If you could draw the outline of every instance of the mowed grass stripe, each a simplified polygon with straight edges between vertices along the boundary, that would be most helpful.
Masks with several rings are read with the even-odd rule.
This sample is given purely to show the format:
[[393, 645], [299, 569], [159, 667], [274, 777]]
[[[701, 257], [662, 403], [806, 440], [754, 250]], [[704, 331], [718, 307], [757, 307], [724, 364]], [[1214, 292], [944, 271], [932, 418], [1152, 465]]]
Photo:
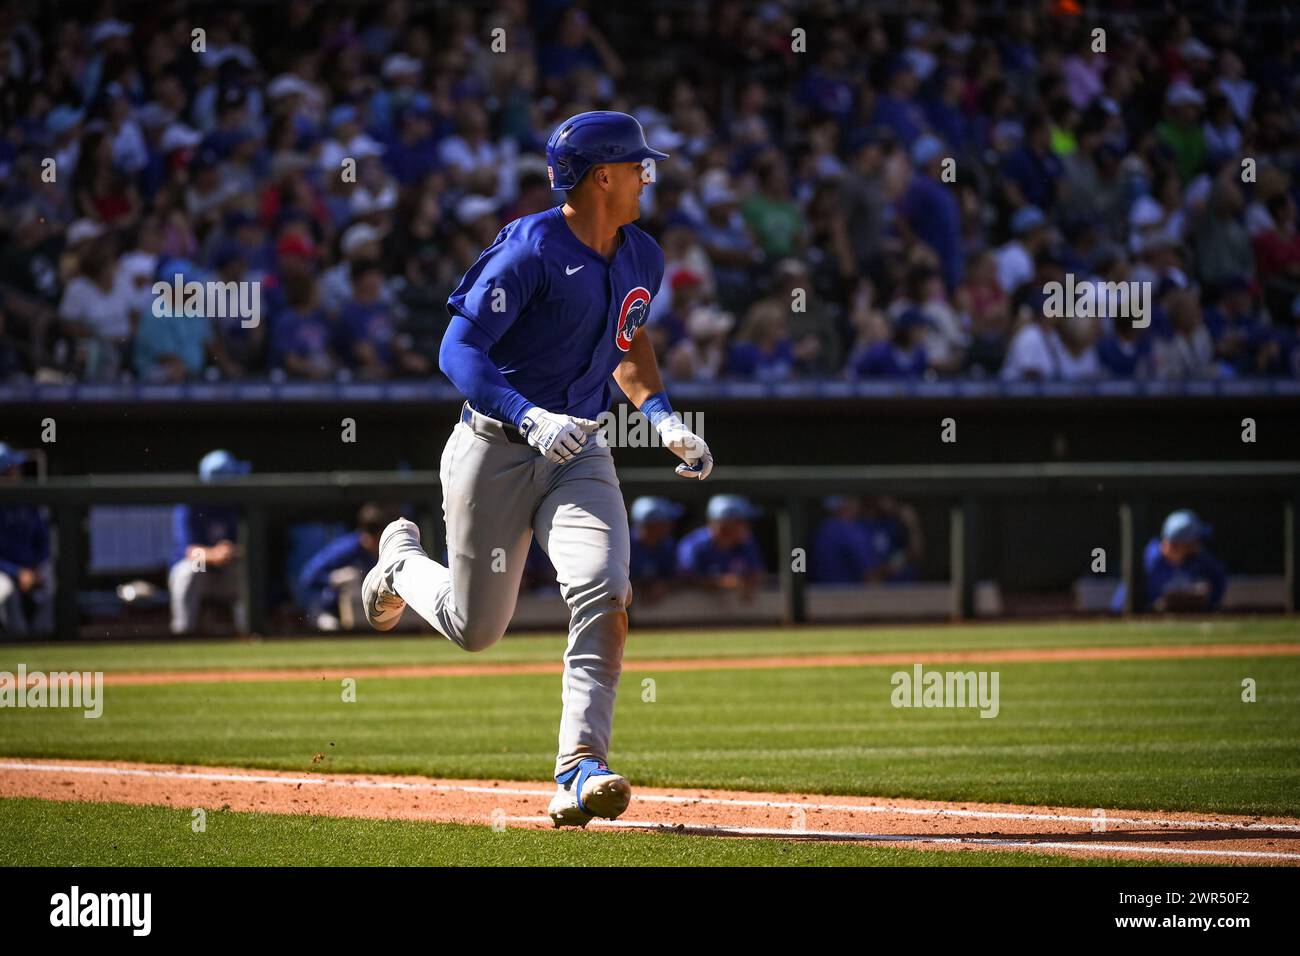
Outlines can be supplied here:
[[487, 826], [208, 811], [203, 833], [193, 833], [191, 811], [158, 807], [12, 799], [0, 800], [0, 866], [159, 866], [182, 865], [257, 866], [325, 865], [330, 866], [798, 866], [1146, 866], [1169, 864], [1129, 859], [1111, 861], [1046, 853], [985, 851], [931, 852], [891, 846], [802, 842], [776, 839], [724, 839], [676, 834], [508, 828], [498, 833]]
[[[796, 654], [807, 655], [1075, 647], [1113, 647], [1193, 644], [1300, 641], [1300, 618], [1215, 618], [1203, 620], [1102, 621], [1002, 624], [683, 631], [659, 632], [633, 628], [627, 646], [628, 660]], [[437, 635], [422, 636], [251, 641], [202, 640], [104, 644], [86, 643], [0, 646], [0, 670], [15, 671], [20, 661], [30, 669], [129, 671], [238, 668], [371, 667], [422, 664], [488, 666], [504, 663], [559, 662], [566, 642], [562, 634], [511, 634], [484, 655], [468, 655]]]
[[[999, 715], [985, 720], [974, 710], [894, 708], [890, 702], [892, 668], [683, 672], [660, 675], [652, 687], [628, 680], [620, 693], [612, 758], [616, 767], [640, 784], [1124, 808], [1300, 815], [1300, 658], [1249, 658], [1001, 664]], [[320, 681], [109, 688], [103, 717], [92, 721], [68, 711], [8, 711], [0, 721], [0, 754], [18, 757], [115, 759], [298, 770], [416, 774], [465, 778], [546, 779], [554, 755], [560, 687], [554, 676], [512, 675], [475, 679], [368, 679], [357, 682], [358, 702], [345, 704], [338, 683]], [[1243, 677], [1256, 680], [1258, 701], [1241, 701]]]

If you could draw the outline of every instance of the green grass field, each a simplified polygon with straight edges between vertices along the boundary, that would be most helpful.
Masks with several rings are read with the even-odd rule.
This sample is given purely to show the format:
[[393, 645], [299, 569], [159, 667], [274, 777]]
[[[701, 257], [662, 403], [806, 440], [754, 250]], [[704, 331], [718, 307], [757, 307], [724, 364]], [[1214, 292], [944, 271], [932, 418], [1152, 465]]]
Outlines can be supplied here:
[[[894, 709], [890, 703], [892, 666], [692, 671], [635, 670], [625, 677], [616, 718], [613, 765], [637, 784], [1300, 816], [1300, 651], [1297, 656], [953, 665], [1000, 672], [1000, 714], [984, 720], [973, 710]], [[268, 768], [542, 780], [553, 759], [559, 699], [557, 676], [488, 674], [450, 678], [358, 678], [356, 703], [343, 702], [339, 682], [315, 680], [107, 687], [102, 719], [59, 710], [0, 711], [0, 756], [139, 760]], [[905, 849], [628, 834], [495, 833], [485, 828], [228, 814], [232, 843], [149, 842], [166, 810], [0, 800], [0, 842], [5, 862], [275, 862], [286, 859], [344, 863], [328, 846], [372, 848], [345, 862], [566, 862], [575, 839], [600, 844], [609, 863], [840, 863], [941, 862]], [[629, 661], [676, 657], [909, 650], [924, 662], [926, 651], [997, 647], [1076, 647], [1300, 640], [1300, 621], [1164, 622], [637, 634], [629, 642]], [[516, 637], [482, 655], [467, 655], [434, 638], [238, 643], [0, 647], [0, 670], [28, 670], [354, 666], [402, 663], [480, 663], [559, 659], [561, 639]], [[100, 840], [68, 844], [56, 835], [70, 829], [112, 832], [116, 851]], [[1257, 681], [1257, 703], [1240, 700], [1245, 677]], [[292, 847], [310, 830], [312, 853], [293, 858]], [[643, 700], [643, 679], [654, 678], [654, 702]]]

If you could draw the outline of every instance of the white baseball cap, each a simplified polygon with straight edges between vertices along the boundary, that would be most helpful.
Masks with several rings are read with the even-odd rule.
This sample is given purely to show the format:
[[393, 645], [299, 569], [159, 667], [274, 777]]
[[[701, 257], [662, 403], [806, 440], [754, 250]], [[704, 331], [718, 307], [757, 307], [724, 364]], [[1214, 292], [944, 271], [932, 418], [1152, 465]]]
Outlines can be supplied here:
[[340, 244], [341, 251], [346, 256], [350, 257], [355, 250], [368, 243], [377, 241], [383, 238], [384, 233], [369, 223], [361, 222], [352, 225], [344, 232]]

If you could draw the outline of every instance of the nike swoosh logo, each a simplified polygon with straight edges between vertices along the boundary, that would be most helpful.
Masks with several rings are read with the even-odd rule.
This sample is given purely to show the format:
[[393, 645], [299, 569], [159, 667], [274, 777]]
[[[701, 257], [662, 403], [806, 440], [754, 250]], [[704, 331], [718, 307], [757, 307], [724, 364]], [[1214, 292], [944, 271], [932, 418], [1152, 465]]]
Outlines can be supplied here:
[[571, 276], [583, 268], [585, 268], [585, 264], [574, 267], [566, 267], [565, 271], [567, 275]]

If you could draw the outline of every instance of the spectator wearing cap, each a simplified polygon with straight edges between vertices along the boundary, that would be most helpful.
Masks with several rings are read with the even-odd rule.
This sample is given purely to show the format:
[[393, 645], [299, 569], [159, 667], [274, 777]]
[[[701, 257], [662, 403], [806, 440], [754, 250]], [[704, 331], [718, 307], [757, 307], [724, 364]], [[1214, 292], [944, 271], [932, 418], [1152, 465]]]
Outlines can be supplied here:
[[866, 346], [850, 357], [848, 371], [851, 378], [919, 379], [923, 377], [929, 368], [928, 357], [923, 343], [927, 333], [927, 321], [920, 309], [908, 308], [893, 320], [889, 339]]
[[[1171, 513], [1164, 522], [1160, 536], [1147, 544], [1143, 554], [1147, 608], [1158, 611], [1183, 611], [1216, 610], [1221, 604], [1226, 589], [1227, 575], [1225, 567], [1207, 548], [1205, 542], [1213, 530], [1192, 511], [1183, 509]], [[1123, 607], [1123, 593], [1116, 594], [1117, 607]]]
[[[177, 383], [199, 376], [209, 364], [227, 378], [239, 378], [243, 370], [228, 357], [223, 340], [216, 334], [216, 321], [240, 324], [238, 316], [216, 320], [205, 314], [188, 314], [183, 302], [161, 303], [144, 310], [140, 316], [133, 344], [132, 366], [142, 380], [158, 383]], [[183, 282], [203, 282], [208, 280], [208, 275], [184, 260], [166, 260], [159, 269], [158, 280], [171, 284], [178, 273]]]
[[473, 194], [462, 197], [456, 204], [455, 211], [457, 220], [472, 243], [485, 248], [493, 243], [501, 225], [498, 216], [499, 204], [495, 198], [477, 194]]
[[[237, 507], [223, 504], [203, 505], [180, 504], [173, 509], [173, 554], [168, 579], [171, 608], [171, 630], [173, 634], [193, 634], [198, 630], [201, 603], [205, 598], [231, 608], [236, 633], [247, 632], [246, 606], [241, 593], [242, 551], [238, 543], [240, 512]], [[198, 468], [201, 481], [211, 483], [250, 473], [251, 463], [239, 460], [227, 450], [214, 450], [203, 457]]]
[[356, 529], [329, 542], [305, 562], [298, 574], [294, 591], [295, 600], [306, 613], [308, 619], [317, 630], [330, 631], [360, 627], [364, 620], [361, 595], [361, 583], [364, 576], [376, 561], [380, 536], [387, 525], [396, 516], [377, 502], [367, 502], [358, 512]]
[[743, 304], [752, 292], [751, 270], [762, 260], [762, 252], [750, 234], [743, 218], [737, 213], [738, 199], [723, 171], [719, 170], [705, 176], [700, 192], [700, 200], [706, 211], [705, 220], [696, 231], [696, 237], [712, 265], [717, 297], [724, 308], [735, 308], [737, 304]]
[[416, 96], [424, 68], [419, 59], [404, 52], [391, 52], [383, 59], [380, 74], [386, 86], [373, 93], [367, 108], [375, 129], [386, 134], [397, 122], [398, 115], [404, 106], [412, 102]]
[[941, 168], [945, 157], [945, 145], [936, 137], [926, 135], [917, 139], [911, 148], [913, 174], [899, 207], [899, 217], [912, 233], [938, 256], [947, 288], [954, 289], [960, 284], [964, 265], [961, 238], [961, 212], [953, 187], [940, 181]]
[[1206, 167], [1208, 152], [1204, 127], [1201, 122], [1201, 113], [1205, 100], [1203, 95], [1194, 87], [1184, 80], [1177, 80], [1169, 85], [1165, 95], [1166, 117], [1156, 126], [1155, 133], [1158, 140], [1168, 146], [1174, 153], [1176, 167], [1183, 184], [1188, 183]]
[[658, 358], [663, 359], [669, 351], [683, 341], [687, 334], [687, 322], [698, 307], [717, 309], [700, 273], [684, 268], [678, 268], [673, 270], [667, 293], [664, 297], [664, 308], [657, 310], [646, 327]]
[[[50, 534], [47, 520], [36, 506], [25, 504], [0, 505], [0, 634], [19, 636], [52, 632], [52, 581], [50, 561]], [[0, 483], [16, 483], [22, 480], [22, 468], [28, 459], [26, 454], [0, 441]]]
[[633, 501], [630, 511], [631, 533], [630, 568], [629, 572], [636, 599], [648, 604], [656, 603], [667, 595], [677, 576], [677, 544], [673, 536], [674, 523], [685, 512], [682, 506], [666, 498], [653, 496], [642, 496]]
[[351, 264], [353, 293], [339, 314], [339, 331], [342, 341], [342, 350], [353, 368], [363, 379], [380, 380], [402, 375], [428, 375], [433, 367], [428, 357], [413, 350], [405, 337], [398, 335], [393, 307], [384, 294], [384, 273], [379, 263], [373, 260], [359, 260]]
[[1193, 223], [1190, 237], [1196, 273], [1205, 285], [1215, 285], [1225, 282], [1235, 276], [1255, 274], [1255, 262], [1250, 237], [1242, 220], [1244, 201], [1242, 191], [1233, 178], [1233, 169], [1229, 166], [1214, 184], [1206, 207]]
[[[358, 222], [348, 227], [340, 239], [339, 248], [342, 258], [338, 264], [327, 269], [321, 277], [320, 288], [321, 306], [328, 311], [339, 312], [352, 297], [352, 284], [351, 271], [353, 263], [360, 261], [376, 261], [381, 259], [384, 232], [367, 222]], [[388, 301], [389, 295], [386, 285], [381, 288], [381, 299]]]
[[1051, 230], [1046, 217], [1040, 208], [1031, 205], [1018, 209], [1011, 218], [1012, 238], [996, 251], [999, 284], [1008, 295], [1015, 293], [1020, 286], [1034, 277], [1036, 260], [1051, 242]]
[[808, 266], [801, 259], [789, 258], [777, 262], [774, 272], [774, 286], [771, 295], [763, 300], [781, 308], [786, 314], [790, 340], [799, 373], [806, 376], [834, 376], [843, 367], [844, 351], [835, 319], [818, 289]]
[[753, 536], [751, 523], [760, 513], [746, 498], [739, 495], [724, 494], [712, 496], [706, 510], [707, 524], [683, 536], [677, 550], [677, 572], [685, 583], [714, 592], [734, 592], [748, 601], [764, 572], [764, 561]]
[[666, 349], [663, 367], [668, 377], [675, 381], [715, 382], [720, 378], [726, 365], [729, 349], [727, 338], [735, 324], [734, 316], [710, 303], [690, 304], [686, 309], [685, 336]]
[[870, 534], [861, 519], [861, 504], [859, 498], [849, 495], [831, 495], [822, 500], [827, 515], [818, 528], [811, 555], [811, 569], [814, 581], [825, 584], [865, 584], [873, 580], [874, 573], [882, 558], [874, 547]]
[[313, 380], [325, 380], [332, 377], [340, 366], [334, 347], [339, 336], [333, 313], [326, 312], [319, 304], [317, 285], [312, 276], [291, 272], [284, 276], [282, 287], [284, 302], [274, 316], [271, 329], [268, 361], [271, 368], [281, 370], [290, 377]]
[[[430, 170], [437, 168], [438, 158], [438, 148], [432, 125], [432, 107], [426, 96], [416, 96], [398, 110], [396, 118], [396, 136], [387, 144], [384, 156], [384, 165], [403, 188], [415, 185], [427, 176]], [[543, 172], [542, 178], [543, 184], [546, 180]]]

